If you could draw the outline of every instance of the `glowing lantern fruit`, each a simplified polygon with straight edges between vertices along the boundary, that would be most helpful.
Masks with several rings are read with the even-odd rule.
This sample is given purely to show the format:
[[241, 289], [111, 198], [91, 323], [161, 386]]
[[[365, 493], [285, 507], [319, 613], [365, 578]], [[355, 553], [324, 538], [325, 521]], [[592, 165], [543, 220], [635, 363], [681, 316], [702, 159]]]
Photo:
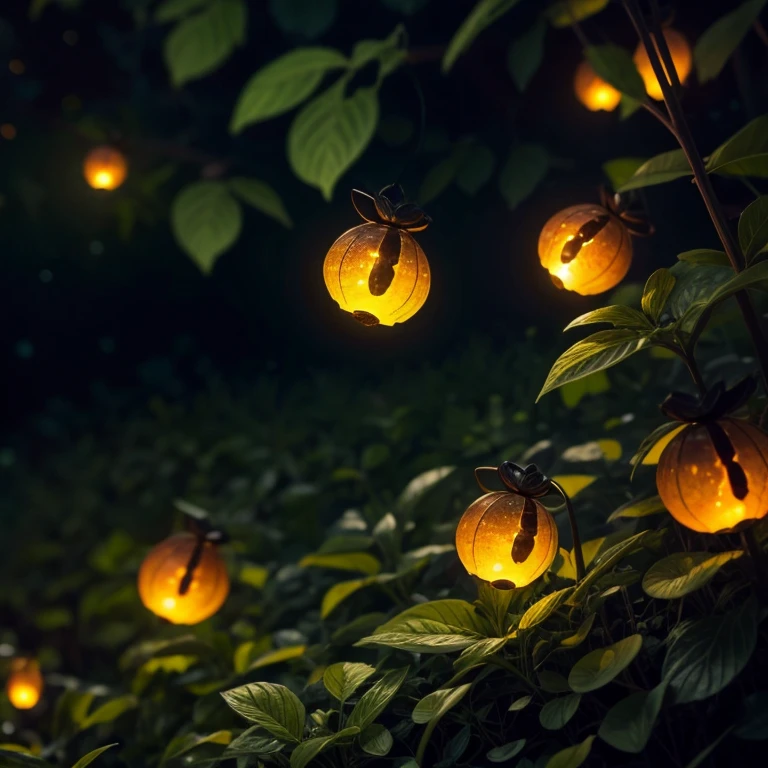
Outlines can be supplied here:
[[588, 110], [597, 111], [601, 110], [612, 111], [618, 106], [621, 100], [621, 93], [616, 89], [597, 75], [591, 64], [587, 61], [583, 61], [576, 70], [574, 82], [574, 87], [577, 98]]
[[[663, 35], [669, 49], [673, 64], [681, 84], [685, 82], [692, 69], [692, 52], [690, 46], [684, 36], [671, 28], [663, 29]], [[663, 100], [663, 95], [661, 87], [652, 67], [647, 51], [641, 42], [634, 55], [634, 63], [645, 84], [646, 91], [650, 97], [656, 100]], [[664, 62], [660, 57], [665, 74], [669, 74]], [[658, 54], [658, 47], [654, 40], [654, 46]]]
[[768, 513], [768, 435], [758, 428], [744, 421], [724, 417], [717, 421], [691, 424], [678, 433], [666, 446], [660, 457], [656, 478], [659, 495], [668, 510], [679, 523], [695, 531], [709, 533], [731, 530], [746, 521], [761, 519]]
[[223, 604], [229, 592], [229, 581], [225, 564], [215, 544], [193, 533], [180, 533], [171, 536], [154, 547], [145, 558], [140, 568], [138, 582], [139, 594], [144, 605], [155, 614], [175, 624], [197, 624], [215, 614]]
[[616, 286], [626, 275], [632, 260], [632, 244], [628, 228], [617, 214], [601, 206], [593, 204], [581, 204], [564, 209], [550, 218], [543, 228], [538, 241], [538, 251], [541, 264], [548, 272], [556, 285], [583, 295], [590, 295], [604, 292]]
[[506, 461], [498, 469], [499, 476], [510, 491], [489, 492], [473, 502], [463, 514], [456, 531], [456, 545], [459, 558], [467, 571], [496, 587], [505, 589], [525, 587], [539, 577], [549, 568], [558, 550], [558, 530], [552, 515], [534, 496], [546, 495], [550, 489], [550, 483], [533, 464], [524, 469]]
[[19, 658], [13, 660], [11, 664], [11, 672], [7, 681], [6, 689], [9, 700], [14, 707], [21, 710], [31, 709], [39, 702], [44, 685], [44, 681], [37, 662], [30, 659]]
[[113, 190], [119, 187], [124, 182], [127, 175], [127, 162], [125, 156], [115, 148], [106, 145], [94, 148], [86, 156], [83, 167], [83, 173], [88, 184], [94, 189]]
[[390, 326], [407, 320], [419, 310], [426, 300], [430, 286], [430, 270], [425, 254], [411, 234], [426, 228], [431, 220], [423, 211], [413, 204], [405, 202], [400, 186], [392, 185], [374, 196], [356, 190], [352, 191], [352, 201], [359, 215], [368, 222], [347, 231], [334, 242], [325, 258], [323, 269], [325, 284], [331, 296], [343, 310], [352, 313], [355, 319], [367, 326], [384, 325]]

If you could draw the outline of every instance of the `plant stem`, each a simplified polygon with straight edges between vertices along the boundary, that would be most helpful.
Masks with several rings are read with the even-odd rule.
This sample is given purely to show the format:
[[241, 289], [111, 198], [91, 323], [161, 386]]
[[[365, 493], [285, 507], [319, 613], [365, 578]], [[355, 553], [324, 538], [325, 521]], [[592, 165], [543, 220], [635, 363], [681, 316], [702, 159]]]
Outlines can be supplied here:
[[574, 509], [570, 498], [560, 484], [555, 481], [550, 479], [551, 484], [563, 498], [568, 514], [572, 537], [576, 571], [576, 582], [578, 583], [585, 577], [585, 566], [579, 531]]
[[[654, 39], [642, 13], [638, 0], [622, 0], [624, 7], [646, 50], [652, 67], [660, 85], [671, 122], [671, 128], [692, 170], [695, 181], [721, 242], [735, 272], [740, 272], [745, 266], [743, 258], [712, 185], [701, 156], [695, 144], [675, 89], [679, 89], [681, 85], [660, 25], [658, 4], [656, 0], [650, 0], [653, 17]], [[768, 345], [748, 293], [742, 290], [735, 295], [752, 341], [761, 370], [764, 389], [768, 393]], [[665, 66], [669, 76], [669, 81], [665, 72]]]

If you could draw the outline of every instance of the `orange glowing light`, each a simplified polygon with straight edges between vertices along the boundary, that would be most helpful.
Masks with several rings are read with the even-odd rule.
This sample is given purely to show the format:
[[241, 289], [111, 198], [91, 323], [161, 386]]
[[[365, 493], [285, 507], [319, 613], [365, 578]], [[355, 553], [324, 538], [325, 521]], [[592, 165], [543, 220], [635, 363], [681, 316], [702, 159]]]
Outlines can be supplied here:
[[6, 691], [11, 704], [16, 708], [22, 710], [33, 709], [40, 699], [44, 685], [43, 678], [38, 664], [34, 659], [18, 658], [11, 662], [11, 673], [8, 678], [6, 686]]
[[599, 77], [588, 61], [583, 61], [576, 70], [574, 81], [574, 90], [579, 101], [591, 111], [613, 111], [619, 104], [621, 100], [621, 94], [618, 90]]
[[0, 136], [7, 140], [12, 140], [17, 136], [17, 131], [14, 125], [10, 124], [2, 124], [0, 127]]
[[[669, 49], [673, 64], [681, 84], [684, 84], [692, 68], [693, 58], [691, 48], [685, 37], [674, 29], [667, 28], [663, 30], [663, 35]], [[663, 95], [661, 87], [652, 67], [645, 47], [640, 43], [634, 54], [634, 63], [644, 82], [646, 91], [650, 97], [656, 100], [663, 100]], [[669, 72], [662, 59], [662, 66], [668, 79]], [[654, 41], [654, 46], [658, 54], [658, 47]]]
[[109, 146], [101, 146], [93, 149], [86, 155], [83, 167], [84, 176], [88, 184], [94, 189], [113, 190], [122, 185], [127, 175], [127, 162], [125, 156], [118, 150]]
[[[198, 624], [216, 613], [224, 603], [229, 591], [229, 581], [225, 563], [214, 543], [203, 541], [191, 533], [180, 533], [171, 536], [154, 547], [148, 554], [142, 564], [139, 572], [138, 585], [140, 597], [145, 607], [157, 615], [175, 624]], [[199, 562], [195, 563], [196, 548], [200, 547]], [[186, 575], [189, 582], [185, 592], [182, 586]], [[191, 579], [187, 575], [191, 569]]]
[[742, 468], [747, 480], [748, 492], [742, 500], [734, 495], [726, 467], [719, 458], [707, 427], [703, 424], [693, 424], [678, 432], [664, 449], [660, 457], [656, 477], [658, 492], [665, 506], [679, 523], [695, 531], [706, 533], [714, 533], [731, 530], [748, 521], [761, 519], [768, 514], [768, 434], [746, 421], [728, 418], [717, 421], [729, 439], [735, 451], [734, 459]]

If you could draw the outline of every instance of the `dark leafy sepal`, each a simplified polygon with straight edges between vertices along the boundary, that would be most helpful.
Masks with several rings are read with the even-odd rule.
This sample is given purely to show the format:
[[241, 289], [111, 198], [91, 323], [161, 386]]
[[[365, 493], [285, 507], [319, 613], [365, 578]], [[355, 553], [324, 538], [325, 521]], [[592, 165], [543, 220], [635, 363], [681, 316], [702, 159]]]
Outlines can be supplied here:
[[398, 185], [392, 185], [385, 187], [378, 195], [372, 195], [353, 188], [351, 194], [352, 202], [359, 215], [369, 223], [379, 223], [412, 232], [423, 231], [431, 222], [431, 218], [420, 208], [415, 204], [406, 202], [402, 188]]
[[719, 382], [714, 386], [702, 397], [698, 397], [678, 392], [670, 394], [661, 405], [662, 412], [669, 417], [680, 422], [691, 423], [703, 423], [714, 422], [735, 411], [745, 404], [756, 390], [756, 380], [752, 377], [747, 377], [735, 385], [730, 389], [726, 389], [723, 382]]

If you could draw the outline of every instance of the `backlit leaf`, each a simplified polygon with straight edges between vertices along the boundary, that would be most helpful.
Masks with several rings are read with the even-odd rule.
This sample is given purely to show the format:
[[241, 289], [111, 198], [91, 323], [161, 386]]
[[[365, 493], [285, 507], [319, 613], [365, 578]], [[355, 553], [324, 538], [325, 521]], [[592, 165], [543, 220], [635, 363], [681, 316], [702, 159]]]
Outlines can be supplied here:
[[659, 319], [663, 312], [667, 302], [676, 282], [675, 276], [667, 269], [662, 268], [653, 272], [646, 282], [642, 298], [642, 307], [643, 311], [651, 320], [654, 324], [658, 324]]
[[607, 647], [594, 650], [583, 657], [574, 665], [568, 677], [569, 684], [573, 691], [580, 693], [584, 693], [598, 689], [609, 683], [631, 663], [640, 651], [642, 647], [642, 635], [635, 634], [621, 640]]
[[661, 154], [651, 158], [641, 165], [629, 179], [615, 191], [622, 193], [634, 189], [651, 186], [671, 181], [686, 176], [692, 176], [692, 171], [684, 154], [681, 149], [676, 149]]
[[308, 765], [321, 753], [339, 741], [350, 740], [360, 733], [360, 728], [356, 726], [349, 726], [329, 736], [322, 736], [306, 740], [297, 746], [291, 754], [290, 763], [290, 768], [304, 768]]
[[326, 554], [316, 553], [307, 555], [299, 561], [299, 566], [304, 568], [313, 567], [354, 571], [358, 571], [370, 575], [375, 575], [381, 571], [381, 563], [377, 558], [367, 552], [348, 552], [346, 553], [332, 553]]
[[622, 47], [610, 43], [597, 46], [592, 45], [585, 48], [584, 53], [586, 59], [591, 64], [597, 75], [622, 93], [642, 102], [645, 98], [645, 87], [630, 53]]
[[221, 693], [222, 696], [229, 706], [244, 718], [260, 726], [280, 740], [291, 742], [298, 742], [302, 740], [305, 721], [305, 709], [303, 703], [285, 686], [268, 683], [252, 683]]
[[415, 707], [412, 714], [412, 718], [415, 723], [420, 724], [426, 723], [441, 716], [455, 705], [464, 697], [471, 687], [471, 682], [457, 687], [438, 690], [429, 694], [418, 702]]
[[347, 722], [347, 726], [356, 726], [363, 730], [370, 726], [396, 695], [406, 678], [409, 671], [408, 667], [389, 671], [368, 690], [362, 695], [350, 714]]
[[338, 700], [343, 703], [375, 672], [375, 668], [367, 664], [351, 662], [340, 662], [327, 667], [323, 675], [323, 683], [327, 690]]
[[758, 198], [749, 205], [740, 216], [738, 227], [738, 235], [741, 248], [747, 262], [748, 263], [758, 254], [768, 249], [768, 195]]
[[579, 768], [585, 761], [589, 755], [593, 741], [596, 737], [592, 734], [579, 744], [562, 750], [554, 754], [546, 763], [545, 768]]
[[113, 743], [93, 750], [82, 757], [71, 767], [73, 768], [85, 768], [95, 760], [102, 754], [113, 747], [118, 745], [117, 743]]
[[764, 115], [753, 120], [714, 151], [706, 161], [706, 170], [710, 173], [714, 172], [731, 175], [744, 175], [764, 178], [768, 176], [768, 115]]
[[287, 646], [270, 651], [260, 656], [249, 665], [247, 671], [251, 671], [268, 666], [290, 660], [302, 657], [306, 651], [306, 645], [294, 645]]
[[608, 5], [609, 0], [559, 0], [547, 8], [547, 16], [554, 27], [561, 28], [571, 26], [574, 22], [578, 22], [598, 13]]
[[668, 600], [680, 598], [704, 587], [725, 564], [740, 557], [744, 552], [737, 550], [714, 554], [705, 552], [679, 552], [668, 556], [653, 564], [644, 575], [642, 583], [643, 589], [651, 597]]
[[581, 695], [576, 693], [572, 693], [558, 697], [547, 702], [543, 707], [539, 714], [539, 720], [542, 727], [548, 730], [558, 730], [564, 727], [576, 713], [581, 699]]

